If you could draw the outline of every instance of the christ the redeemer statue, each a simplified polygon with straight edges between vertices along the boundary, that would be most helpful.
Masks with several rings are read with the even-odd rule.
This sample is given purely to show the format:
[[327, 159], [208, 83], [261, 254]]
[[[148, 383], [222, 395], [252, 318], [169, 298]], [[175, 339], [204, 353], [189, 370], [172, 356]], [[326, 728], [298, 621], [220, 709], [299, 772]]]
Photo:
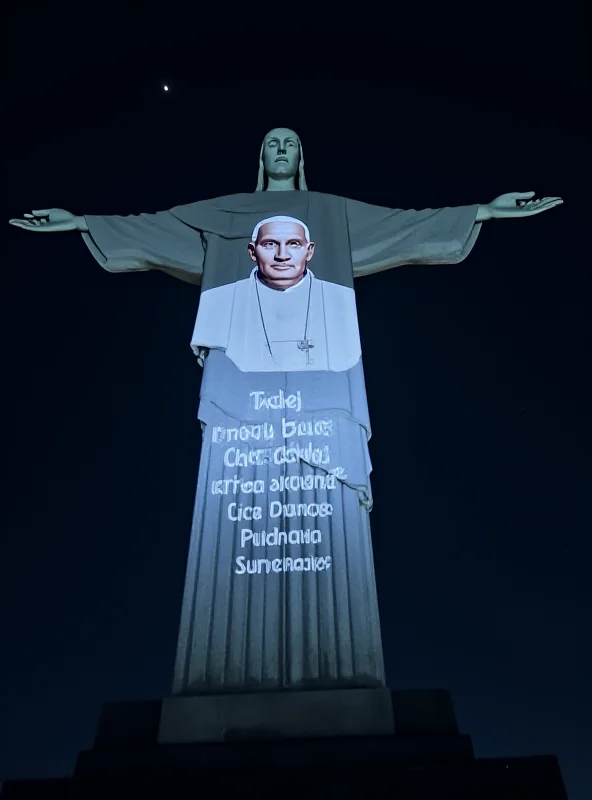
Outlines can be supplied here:
[[469, 255], [484, 221], [494, 218], [520, 218], [538, 214], [563, 202], [558, 197], [535, 200], [533, 192], [505, 194], [486, 205], [420, 210], [395, 210], [307, 190], [300, 137], [286, 128], [270, 131], [262, 144], [257, 191], [202, 201], [156, 213], [127, 216], [76, 216], [62, 209], [37, 210], [10, 224], [36, 232], [78, 230], [98, 263], [110, 272], [160, 270], [202, 288], [191, 345], [204, 368], [199, 409], [203, 440], [174, 680], [174, 693], [382, 686], [384, 674], [369, 522], [371, 505], [369, 441], [370, 431], [354, 293], [354, 279], [403, 264], [457, 264]]

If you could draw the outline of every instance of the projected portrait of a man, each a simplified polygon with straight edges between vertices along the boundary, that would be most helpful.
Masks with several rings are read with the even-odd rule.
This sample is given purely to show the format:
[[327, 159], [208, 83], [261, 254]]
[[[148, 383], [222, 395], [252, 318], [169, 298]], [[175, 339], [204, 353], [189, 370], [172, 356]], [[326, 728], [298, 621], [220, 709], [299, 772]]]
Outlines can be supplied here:
[[309, 266], [316, 251], [308, 226], [302, 220], [288, 216], [274, 216], [260, 220], [254, 228], [247, 247], [248, 255], [256, 265], [248, 278], [203, 292], [193, 340], [195, 348], [200, 343], [208, 342], [210, 351], [220, 349], [244, 372], [320, 370], [342, 371], [352, 368], [361, 357], [354, 293], [352, 288], [318, 278]]

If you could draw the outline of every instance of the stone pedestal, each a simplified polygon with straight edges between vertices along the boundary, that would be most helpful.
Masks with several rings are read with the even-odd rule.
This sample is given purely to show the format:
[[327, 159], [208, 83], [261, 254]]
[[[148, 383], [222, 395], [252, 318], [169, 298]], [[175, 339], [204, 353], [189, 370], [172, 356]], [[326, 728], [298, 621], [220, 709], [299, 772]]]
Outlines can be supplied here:
[[389, 692], [378, 690], [336, 690], [332, 692], [293, 692], [281, 697], [270, 695], [193, 697], [143, 703], [114, 703], [104, 706], [93, 748], [79, 753], [72, 778], [37, 781], [6, 781], [0, 794], [1, 800], [90, 800], [126, 797], [161, 798], [257, 796], [261, 800], [331, 798], [397, 798], [401, 800], [476, 800], [568, 800], [555, 757], [475, 759], [469, 736], [459, 733], [449, 695], [445, 691]]
[[158, 736], [158, 744], [180, 744], [261, 739], [314, 738], [349, 736], [369, 736], [391, 735], [395, 732], [391, 692], [386, 689], [354, 689], [348, 690], [301, 691], [181, 697], [166, 698], [162, 704]]

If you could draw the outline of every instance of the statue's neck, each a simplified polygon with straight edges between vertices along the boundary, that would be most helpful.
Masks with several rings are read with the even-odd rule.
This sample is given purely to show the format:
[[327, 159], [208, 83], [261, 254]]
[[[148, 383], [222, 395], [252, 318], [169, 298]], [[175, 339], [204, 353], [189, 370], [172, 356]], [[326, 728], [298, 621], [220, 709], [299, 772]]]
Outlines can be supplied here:
[[293, 176], [289, 178], [284, 180], [278, 180], [271, 177], [268, 177], [267, 187], [266, 187], [265, 191], [292, 191], [296, 189], [295, 184], [295, 177]]

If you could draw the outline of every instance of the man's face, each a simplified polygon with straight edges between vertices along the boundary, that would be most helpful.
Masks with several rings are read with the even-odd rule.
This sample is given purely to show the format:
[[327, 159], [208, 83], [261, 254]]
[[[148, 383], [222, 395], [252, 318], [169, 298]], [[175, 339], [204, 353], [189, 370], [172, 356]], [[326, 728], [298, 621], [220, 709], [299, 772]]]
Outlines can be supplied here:
[[296, 222], [286, 221], [276, 221], [263, 224], [259, 230], [256, 243], [248, 245], [249, 253], [253, 261], [257, 263], [259, 270], [259, 277], [263, 283], [272, 288], [283, 290], [295, 285], [302, 279], [307, 264], [314, 252], [314, 243], [307, 242], [305, 231], [302, 225]]
[[284, 128], [278, 128], [269, 132], [265, 137], [263, 151], [263, 162], [265, 170], [268, 176], [276, 180], [285, 180], [293, 177], [297, 174], [300, 157], [298, 136], [292, 130]]

